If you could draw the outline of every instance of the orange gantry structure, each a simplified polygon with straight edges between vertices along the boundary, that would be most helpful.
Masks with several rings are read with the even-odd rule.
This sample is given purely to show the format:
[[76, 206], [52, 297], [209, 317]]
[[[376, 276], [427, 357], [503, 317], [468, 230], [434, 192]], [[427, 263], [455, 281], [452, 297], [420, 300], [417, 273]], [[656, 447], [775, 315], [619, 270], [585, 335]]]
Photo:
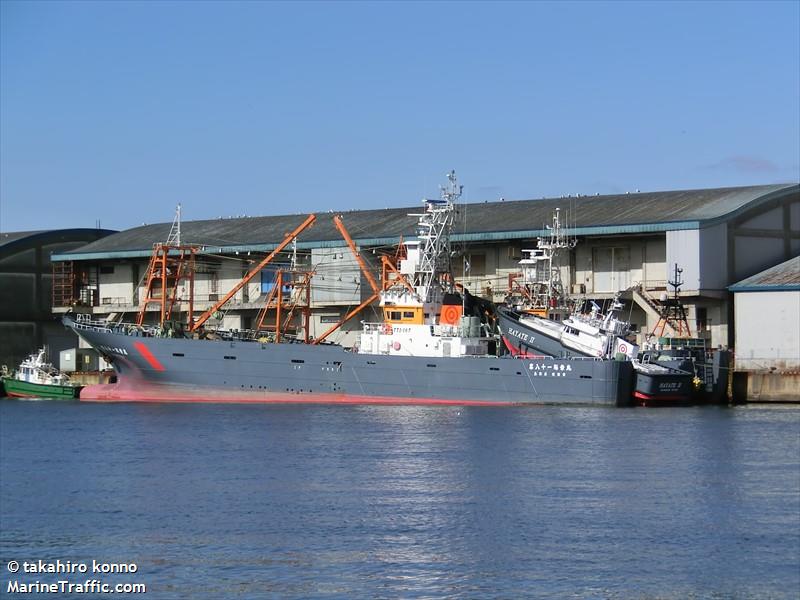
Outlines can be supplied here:
[[304, 222], [287, 235], [281, 243], [266, 257], [252, 268], [226, 295], [210, 308], [201, 315], [190, 327], [190, 331], [195, 331], [199, 328], [217, 311], [224, 305], [245, 285], [252, 279], [268, 264], [296, 237], [315, 222], [316, 216], [312, 214], [306, 218]]
[[171, 319], [176, 303], [180, 301], [179, 290], [181, 282], [188, 281], [188, 324], [191, 330], [193, 315], [195, 256], [199, 247], [192, 245], [175, 245], [168, 243], [156, 243], [154, 248], [146, 275], [145, 294], [141, 301], [136, 323], [140, 326], [143, 324], [147, 307], [152, 304], [160, 304], [160, 315], [159, 324], [163, 326], [164, 322]]
[[[274, 331], [275, 342], [280, 342], [282, 337], [291, 331], [297, 332], [291, 328], [292, 320], [296, 312], [300, 313], [302, 320], [300, 328], [303, 330], [304, 342], [309, 343], [309, 331], [311, 300], [311, 288], [310, 284], [313, 271], [284, 270], [280, 269], [276, 272], [274, 284], [257, 318], [256, 331]], [[270, 310], [275, 310], [275, 320], [272, 326], [266, 324], [267, 315]]]
[[[273, 333], [276, 343], [289, 333], [297, 336], [299, 328], [303, 330], [303, 339], [306, 343], [319, 344], [365, 308], [380, 298], [381, 292], [400, 284], [414, 294], [414, 288], [406, 276], [400, 272], [397, 265], [402, 258], [402, 242], [394, 258], [381, 254], [381, 276], [379, 284], [346, 228], [341, 216], [333, 217], [333, 223], [346, 243], [371, 289], [372, 294], [316, 339], [310, 340], [311, 282], [314, 270], [277, 269], [272, 287], [256, 319], [255, 330]], [[184, 300], [180, 295], [181, 283], [187, 282], [188, 317], [187, 322], [189, 332], [196, 332], [216, 313], [298, 236], [315, 222], [316, 216], [311, 214], [282, 240], [270, 254], [253, 266], [227, 294], [195, 319], [194, 314], [194, 290], [195, 256], [200, 250], [200, 246], [163, 243], [155, 244], [146, 275], [145, 295], [137, 317], [137, 324], [142, 326], [149, 305], [156, 304], [160, 306], [159, 321], [161, 325], [170, 320], [179, 302]], [[292, 327], [293, 318], [299, 314], [303, 320], [299, 327]], [[276, 314], [273, 323], [268, 316], [272, 310]]]

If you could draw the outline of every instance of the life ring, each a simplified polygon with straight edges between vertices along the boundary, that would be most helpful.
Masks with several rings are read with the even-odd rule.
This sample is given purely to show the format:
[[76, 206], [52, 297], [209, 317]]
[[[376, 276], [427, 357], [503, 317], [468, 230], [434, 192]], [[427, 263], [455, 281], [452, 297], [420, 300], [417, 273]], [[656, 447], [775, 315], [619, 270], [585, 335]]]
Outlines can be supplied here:
[[618, 348], [620, 353], [627, 354], [628, 347], [623, 343], [621, 344], [620, 344]]
[[388, 335], [392, 335], [393, 333], [393, 329], [391, 325], [389, 324], [384, 324], [382, 327], [381, 332], [384, 334]]
[[442, 308], [440, 320], [442, 324], [446, 324], [453, 325], [457, 324], [459, 319], [461, 315], [461, 311], [459, 306], [453, 305], [446, 305]]

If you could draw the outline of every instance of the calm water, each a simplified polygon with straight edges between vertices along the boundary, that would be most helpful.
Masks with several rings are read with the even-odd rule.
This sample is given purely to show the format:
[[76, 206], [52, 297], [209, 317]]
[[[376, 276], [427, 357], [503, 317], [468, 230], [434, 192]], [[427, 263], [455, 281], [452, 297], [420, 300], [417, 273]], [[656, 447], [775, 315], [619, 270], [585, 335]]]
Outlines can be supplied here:
[[[800, 408], [625, 409], [556, 407], [492, 408], [85, 404], [2, 400], [0, 406], [0, 552], [3, 595], [9, 580], [7, 561], [36, 559], [138, 563], [139, 573], [111, 580], [146, 583], [146, 598], [379, 597], [394, 598], [572, 597], [579, 598], [797, 598], [800, 594]], [[19, 581], [55, 581], [57, 576], [18, 576]]]

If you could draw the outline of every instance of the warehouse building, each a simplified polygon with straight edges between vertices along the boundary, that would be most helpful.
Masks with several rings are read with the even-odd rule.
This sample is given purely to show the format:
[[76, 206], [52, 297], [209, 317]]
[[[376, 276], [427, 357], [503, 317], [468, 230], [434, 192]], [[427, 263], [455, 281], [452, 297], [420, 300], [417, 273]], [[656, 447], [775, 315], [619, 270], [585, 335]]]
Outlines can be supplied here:
[[734, 296], [736, 341], [736, 358], [735, 365], [737, 383], [746, 390], [747, 399], [758, 401], [800, 401], [800, 255], [730, 286]]
[[[693, 336], [703, 337], [713, 346], [733, 345], [733, 307], [728, 289], [731, 284], [800, 253], [800, 187], [796, 183], [742, 187], [460, 204], [452, 236], [456, 279], [475, 294], [501, 303], [524, 250], [535, 247], [538, 236], [546, 236], [556, 208], [576, 244], [562, 259], [562, 280], [570, 294], [602, 302], [619, 293], [628, 304], [630, 318], [644, 337], [659, 322], [659, 301], [669, 290], [676, 266], [681, 270], [680, 296], [687, 307]], [[53, 257], [62, 281], [80, 282], [56, 300], [55, 313], [77, 310], [98, 316], [131, 319], [140, 309], [146, 286], [145, 277], [154, 244], [168, 240], [171, 228], [168, 222], [123, 231]], [[304, 214], [191, 221], [182, 224], [182, 243], [197, 245], [194, 313], [208, 309], [306, 218]], [[331, 218], [334, 214], [321, 214], [312, 228], [300, 235], [295, 246], [280, 255], [279, 264], [295, 263], [313, 271], [310, 334], [317, 338], [344, 314], [370, 296], [371, 290]], [[343, 212], [343, 221], [363, 257], [377, 261], [381, 253], [393, 254], [401, 240], [414, 239], [418, 205], [394, 208]], [[251, 329], [274, 283], [274, 264], [242, 287], [209, 324], [231, 329]], [[362, 313], [329, 339], [350, 346], [362, 320], [377, 320], [376, 314]], [[156, 305], [146, 318], [154, 323]], [[178, 309], [186, 312], [186, 301]]]
[[110, 230], [80, 228], [45, 231], [12, 232], [0, 233], [0, 341], [0, 364], [5, 364], [11, 369], [17, 367], [22, 360], [42, 346], [48, 346], [51, 358], [57, 363], [59, 351], [75, 345], [75, 335], [67, 331], [54, 318], [51, 310], [53, 269], [51, 265], [51, 255], [82, 247], [114, 232]]

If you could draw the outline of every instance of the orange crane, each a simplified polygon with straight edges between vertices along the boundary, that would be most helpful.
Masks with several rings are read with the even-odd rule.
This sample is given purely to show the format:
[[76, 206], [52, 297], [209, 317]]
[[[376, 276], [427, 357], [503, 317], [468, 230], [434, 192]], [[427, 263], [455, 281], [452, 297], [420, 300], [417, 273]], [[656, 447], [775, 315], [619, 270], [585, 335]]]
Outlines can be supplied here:
[[237, 292], [260, 272], [262, 268], [270, 262], [297, 236], [314, 223], [316, 216], [312, 214], [307, 217], [303, 223], [290, 233], [286, 237], [271, 253], [254, 267], [220, 300], [213, 306], [204, 313], [198, 317], [194, 324], [191, 326], [190, 331], [195, 331], [205, 323], [210, 317], [233, 297]]
[[380, 297], [381, 288], [378, 285], [345, 227], [340, 215], [336, 215], [333, 219], [334, 224], [337, 229], [344, 239], [368, 282], [373, 292], [373, 294], [345, 316], [338, 322], [311, 343], [315, 344], [319, 344], [364, 308]]
[[[309, 343], [309, 327], [311, 303], [310, 283], [313, 271], [286, 271], [279, 269], [276, 273], [275, 281], [264, 305], [260, 311], [257, 320], [256, 331], [268, 330], [265, 324], [268, 311], [274, 308], [276, 312], [274, 328], [276, 343], [280, 342], [287, 329], [295, 310], [299, 310], [302, 317], [302, 329], [304, 333], [304, 342]], [[291, 302], [287, 304], [283, 296], [284, 287], [291, 289], [294, 297]], [[282, 312], [285, 308], [289, 312], [283, 320]]]

